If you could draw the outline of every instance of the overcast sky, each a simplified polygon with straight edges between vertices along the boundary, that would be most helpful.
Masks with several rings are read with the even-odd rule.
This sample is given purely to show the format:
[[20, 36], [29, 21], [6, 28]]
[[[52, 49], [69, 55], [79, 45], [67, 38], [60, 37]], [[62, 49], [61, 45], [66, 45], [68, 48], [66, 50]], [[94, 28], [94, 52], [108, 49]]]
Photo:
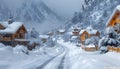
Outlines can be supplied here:
[[55, 13], [57, 13], [61, 16], [63, 16], [67, 18], [67, 17], [71, 17], [75, 11], [80, 11], [81, 5], [83, 1], [84, 0], [42, 0], [53, 10], [57, 12]]

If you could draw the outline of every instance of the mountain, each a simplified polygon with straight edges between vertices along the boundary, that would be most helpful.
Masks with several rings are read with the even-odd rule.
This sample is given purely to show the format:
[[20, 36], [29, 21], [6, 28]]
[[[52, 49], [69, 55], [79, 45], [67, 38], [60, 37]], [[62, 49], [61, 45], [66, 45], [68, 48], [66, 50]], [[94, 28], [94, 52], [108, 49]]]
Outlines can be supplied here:
[[73, 12], [77, 12], [81, 10], [81, 4], [82, 4], [84, 0], [43, 0], [49, 7], [61, 16], [65, 18], [66, 18], [73, 17], [71, 16], [75, 13]]
[[60, 16], [56, 16], [58, 15], [52, 11], [47, 5], [46, 7], [46, 4], [40, 0], [8, 0], [10, 1], [6, 0], [1, 0], [0, 5], [0, 18], [1, 16], [0, 20], [8, 19], [8, 18], [12, 16], [15, 20], [24, 21], [29, 21], [40, 22], [50, 17], [51, 19], [51, 17], [54, 18], [58, 19], [59, 17]]
[[29, 29], [34, 26], [37, 30], [41, 33], [51, 30], [52, 30], [59, 27], [62, 22], [61, 17], [59, 16], [46, 5], [43, 1], [39, 0], [0, 0], [0, 21], [6, 21], [8, 18], [13, 17], [14, 20], [16, 21], [20, 21], [24, 22], [27, 28]]
[[100, 32], [104, 32], [104, 31], [106, 27], [106, 22], [107, 22], [109, 18], [112, 14], [116, 6], [120, 4], [120, 0], [95, 0], [91, 1], [89, 0], [87, 3], [86, 1], [84, 5], [82, 5], [82, 11], [80, 12], [76, 12], [72, 18], [71, 21], [73, 25], [78, 25], [84, 28], [85, 27], [86, 27], [90, 25], [94, 27], [96, 29], [102, 31]]

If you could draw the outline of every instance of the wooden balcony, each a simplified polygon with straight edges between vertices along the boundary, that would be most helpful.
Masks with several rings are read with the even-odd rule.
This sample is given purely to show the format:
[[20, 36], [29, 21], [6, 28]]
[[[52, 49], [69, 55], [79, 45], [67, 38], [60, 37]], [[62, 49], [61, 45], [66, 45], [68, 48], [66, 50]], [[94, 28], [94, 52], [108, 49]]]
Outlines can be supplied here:
[[1, 41], [11, 41], [13, 40], [9, 37], [5, 37], [1, 39], [0, 40]]

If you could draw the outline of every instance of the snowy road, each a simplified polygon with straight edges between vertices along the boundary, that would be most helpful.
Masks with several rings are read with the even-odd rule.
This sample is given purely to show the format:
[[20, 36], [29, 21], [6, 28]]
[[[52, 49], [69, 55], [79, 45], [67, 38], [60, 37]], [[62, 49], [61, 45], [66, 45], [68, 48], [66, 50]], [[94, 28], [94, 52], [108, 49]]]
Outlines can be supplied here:
[[[60, 54], [59, 54], [55, 57], [51, 59], [45, 63], [41, 66], [36, 69], [89, 69], [87, 68], [92, 69], [105, 69], [105, 67], [114, 67], [119, 68], [120, 64], [120, 58], [119, 58], [116, 58], [117, 55], [119, 55], [119, 57], [120, 57], [120, 54], [116, 53], [98, 54], [100, 53], [98, 52], [86, 52], [80, 49], [80, 47], [76, 47], [74, 44], [68, 43], [62, 43], [64, 42], [60, 43], [61, 45], [64, 49], [64, 51]], [[114, 56], [111, 55], [114, 54]]]
[[56, 69], [63, 69], [65, 57], [68, 51], [68, 48], [64, 46], [61, 45], [64, 50], [62, 50], [64, 51], [60, 53], [56, 56], [47, 61], [43, 64], [36, 68], [39, 69], [49, 69], [47, 68]]
[[13, 53], [13, 49], [8, 47], [6, 47], [0, 48], [0, 69], [105, 69], [105, 67], [114, 67], [111, 69], [120, 69], [120, 53], [113, 52], [109, 52], [105, 54], [99, 54], [99, 52], [87, 52], [83, 51], [80, 47], [76, 47], [76, 45], [72, 43], [68, 42], [64, 42], [60, 41], [58, 42], [58, 46], [51, 48], [43, 48], [33, 51], [32, 51], [30, 55], [27, 55], [23, 53], [19, 54], [21, 53]]
[[95, 52], [87, 52], [83, 51], [80, 47], [76, 47], [75, 44], [68, 43], [70, 42], [64, 43], [62, 41], [61, 45], [62, 44], [69, 49], [69, 51], [66, 55], [66, 60], [65, 58], [66, 61], [64, 63], [64, 68], [62, 69], [89, 69], [87, 68], [92, 69], [105, 69], [105, 67], [114, 67], [112, 69], [114, 68], [117, 69], [117, 68], [120, 69], [120, 53], [111, 52], [104, 54], [99, 54], [99, 51]]
[[63, 48], [64, 48], [64, 52], [61, 52], [63, 53], [57, 55], [57, 56], [53, 58], [49, 61], [44, 64], [44, 65], [37, 68], [38, 69], [89, 69], [87, 68], [92, 69], [105, 69], [106, 65], [108, 67], [118, 67], [120, 66], [119, 61], [120, 63], [120, 58], [116, 58], [115, 59], [116, 55], [120, 55], [120, 54], [117, 54], [115, 52], [113, 57], [112, 54], [114, 53], [100, 54], [98, 53], [100, 52], [86, 52], [80, 49], [80, 47], [76, 47], [74, 44], [68, 43], [60, 43]]

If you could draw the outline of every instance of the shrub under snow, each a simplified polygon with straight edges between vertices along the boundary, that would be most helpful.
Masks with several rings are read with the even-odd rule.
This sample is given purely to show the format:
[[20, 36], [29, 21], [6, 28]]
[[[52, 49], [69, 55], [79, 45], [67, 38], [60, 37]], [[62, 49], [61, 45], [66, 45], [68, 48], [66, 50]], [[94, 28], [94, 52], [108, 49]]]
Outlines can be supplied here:
[[0, 44], [0, 48], [6, 47], [5, 46], [5, 45], [1, 43]]
[[17, 46], [13, 48], [13, 52], [16, 53], [20, 53], [29, 54], [28, 51], [27, 47], [18, 45]]
[[93, 37], [89, 38], [85, 41], [85, 45], [90, 45], [91, 44], [98, 45], [99, 37]]

